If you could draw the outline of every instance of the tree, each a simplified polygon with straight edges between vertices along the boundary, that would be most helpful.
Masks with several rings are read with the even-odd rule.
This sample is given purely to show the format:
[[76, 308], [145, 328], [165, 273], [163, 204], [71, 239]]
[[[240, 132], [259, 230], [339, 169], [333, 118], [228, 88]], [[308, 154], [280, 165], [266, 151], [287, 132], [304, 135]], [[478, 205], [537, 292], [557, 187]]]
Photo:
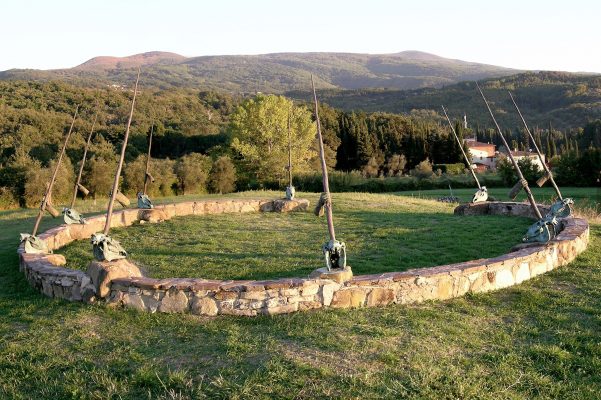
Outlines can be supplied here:
[[311, 115], [306, 108], [293, 105], [291, 101], [282, 96], [268, 95], [260, 95], [255, 98], [246, 101], [232, 114], [230, 127], [232, 138], [231, 146], [240, 155], [246, 171], [250, 171], [258, 179], [280, 179], [285, 176], [288, 159], [288, 117], [290, 116], [293, 168], [298, 171], [307, 170], [309, 162], [315, 155], [315, 126], [311, 120]]
[[372, 157], [368, 162], [363, 168], [362, 171], [362, 175], [365, 177], [370, 178], [377, 177], [378, 175], [379, 169], [379, 165], [375, 157]]
[[175, 172], [177, 177], [179, 190], [182, 194], [201, 193], [206, 191], [206, 183], [211, 166], [211, 161], [209, 157], [198, 153], [191, 153], [178, 159], [175, 166]]
[[209, 187], [213, 193], [226, 194], [234, 191], [235, 189], [236, 173], [234, 165], [228, 156], [221, 156], [213, 163], [209, 177]]

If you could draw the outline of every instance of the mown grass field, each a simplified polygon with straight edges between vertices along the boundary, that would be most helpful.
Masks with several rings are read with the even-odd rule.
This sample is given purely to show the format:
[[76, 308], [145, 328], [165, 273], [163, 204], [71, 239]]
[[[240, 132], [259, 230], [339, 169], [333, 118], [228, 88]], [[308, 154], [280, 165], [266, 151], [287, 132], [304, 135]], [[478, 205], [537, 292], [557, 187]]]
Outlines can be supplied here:
[[[234, 214], [178, 217], [162, 224], [138, 225], [113, 231], [112, 235], [130, 252], [130, 258], [143, 266], [149, 276], [160, 278], [175, 277], [199, 277], [213, 279], [260, 279], [307, 276], [312, 270], [324, 266], [320, 248], [327, 240], [327, 228], [325, 218], [318, 218], [312, 212], [283, 214], [270, 213]], [[501, 216], [482, 216], [460, 217], [452, 215], [452, 206], [437, 202], [418, 200], [394, 195], [346, 194], [334, 195], [337, 237], [348, 244], [348, 261], [355, 274], [378, 273], [464, 261], [503, 254], [520, 241], [531, 221], [525, 218], [509, 218]], [[68, 246], [63, 251], [71, 267], [85, 270], [92, 259], [90, 243], [81, 241]], [[489, 236], [486, 248], [476, 245], [484, 236]], [[317, 200], [318, 194], [305, 195], [314, 205]], [[278, 195], [274, 192], [267, 195], [272, 198]]]
[[[31, 229], [33, 210], [0, 212], [0, 398], [44, 399], [249, 398], [300, 398], [525, 399], [601, 399], [601, 226], [592, 224], [590, 248], [570, 265], [509, 289], [447, 301], [415, 305], [353, 310], [325, 310], [272, 317], [243, 318], [229, 317], [205, 318], [188, 315], [148, 314], [48, 299], [31, 289], [18, 271], [16, 248], [18, 233]], [[426, 217], [422, 225], [431, 230], [443, 225], [453, 207], [408, 199], [408, 214], [423, 213], [444, 223], [428, 224]], [[435, 240], [424, 244], [424, 249], [433, 249], [429, 259], [444, 257], [448, 251]], [[500, 233], [493, 229], [481, 235], [476, 245], [487, 252], [490, 240]], [[372, 242], [366, 241], [364, 249], [351, 251], [352, 256], [371, 254]], [[338, 235], [351, 244], [352, 230], [345, 232], [341, 221]], [[351, 211], [354, 203], [339, 196], [340, 209]], [[325, 237], [321, 231], [314, 240], [319, 246]], [[463, 240], [456, 240], [456, 248], [469, 247]], [[403, 207], [388, 199], [391, 209]], [[81, 203], [79, 208], [89, 210], [94, 206]], [[45, 220], [44, 229], [54, 222]]]

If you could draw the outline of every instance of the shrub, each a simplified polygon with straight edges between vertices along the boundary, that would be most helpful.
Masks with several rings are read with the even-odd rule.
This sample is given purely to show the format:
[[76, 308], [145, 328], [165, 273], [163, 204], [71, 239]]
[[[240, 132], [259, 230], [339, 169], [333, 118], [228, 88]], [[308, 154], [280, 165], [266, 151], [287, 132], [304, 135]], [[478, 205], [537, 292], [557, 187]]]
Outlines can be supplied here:
[[175, 171], [177, 178], [179, 191], [183, 194], [198, 193], [202, 193], [206, 191], [206, 184], [211, 165], [211, 161], [209, 157], [198, 153], [191, 153], [182, 157], [176, 162]]
[[432, 164], [430, 163], [429, 159], [426, 159], [419, 163], [415, 168], [410, 171], [410, 175], [415, 177], [419, 179], [430, 178], [433, 174]]
[[[47, 185], [50, 181], [57, 160], [50, 162], [49, 167], [36, 170], [32, 170], [28, 171], [25, 186], [24, 200], [27, 207], [38, 207], [46, 191]], [[75, 178], [73, 169], [70, 161], [68, 157], [63, 157], [52, 191], [50, 199], [52, 204], [56, 206], [61, 203], [67, 202], [71, 198]]]
[[234, 165], [228, 156], [220, 156], [213, 164], [210, 172], [209, 181], [209, 186], [212, 192], [222, 194], [233, 192], [235, 188], [236, 176]]
[[94, 157], [86, 162], [85, 170], [85, 174], [83, 178], [83, 185], [91, 192], [94, 199], [95, 199], [99, 196], [108, 196], [111, 190], [117, 166], [116, 162], [110, 162], [104, 159]]
[[[154, 182], [148, 184], [147, 193], [151, 196], [164, 196], [173, 195], [173, 187], [177, 185], [177, 178], [174, 172], [174, 161], [167, 159], [151, 159], [150, 168], [150, 174], [154, 177]], [[143, 190], [146, 167], [146, 155], [141, 155], [131, 162], [127, 163], [124, 167], [124, 190], [129, 194], [133, 194]]]

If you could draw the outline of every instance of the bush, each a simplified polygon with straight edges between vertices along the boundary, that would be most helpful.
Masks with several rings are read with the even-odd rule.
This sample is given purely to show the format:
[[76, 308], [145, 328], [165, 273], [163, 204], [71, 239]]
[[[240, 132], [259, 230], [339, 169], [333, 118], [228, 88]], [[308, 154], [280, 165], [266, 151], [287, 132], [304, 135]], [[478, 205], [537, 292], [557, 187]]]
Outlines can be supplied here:
[[[150, 174], [156, 179], [148, 185], [147, 192], [150, 196], [168, 196], [174, 194], [173, 188], [177, 185], [177, 178], [174, 172], [174, 168], [175, 162], [168, 159], [151, 159], [150, 168]], [[146, 155], [141, 155], [131, 162], [127, 163], [124, 167], [124, 189], [127, 193], [132, 195], [143, 190], [146, 167]]]
[[0, 210], [5, 210], [17, 208], [19, 207], [19, 203], [12, 190], [6, 187], [0, 187]]
[[191, 153], [178, 159], [175, 166], [175, 171], [178, 182], [178, 189], [182, 194], [203, 193], [206, 191], [206, 184], [211, 165], [211, 161], [209, 157], [198, 153]]
[[104, 159], [95, 157], [86, 162], [84, 178], [82, 178], [83, 184], [91, 193], [95, 200], [98, 196], [108, 196], [111, 191], [117, 166], [116, 162], [110, 162]]
[[[497, 170], [506, 185], [513, 186], [518, 180], [517, 173], [510, 159], [506, 157], [501, 157], [497, 163]], [[530, 185], [535, 184], [536, 181], [542, 174], [541, 168], [529, 158], [523, 158], [518, 160], [518, 165], [522, 173]]]
[[[25, 186], [24, 200], [27, 207], [38, 207], [42, 200], [56, 164], [56, 160], [50, 163], [49, 167], [36, 170], [32, 170], [28, 171]], [[63, 157], [52, 191], [50, 199], [52, 205], [57, 206], [61, 203], [65, 203], [69, 201], [71, 197], [75, 178], [73, 169], [70, 161], [68, 157]]]
[[234, 165], [228, 156], [220, 156], [213, 164], [210, 172], [209, 181], [209, 187], [213, 193], [225, 194], [234, 191], [236, 179], [236, 173]]
[[427, 159], [419, 163], [415, 168], [410, 171], [410, 175], [415, 177], [419, 179], [430, 178], [433, 174], [433, 170], [431, 162]]
[[465, 169], [466, 169], [465, 164], [461, 163], [455, 163], [451, 164], [435, 164], [433, 165], [433, 169], [440, 169], [443, 174], [456, 175], [464, 173]]

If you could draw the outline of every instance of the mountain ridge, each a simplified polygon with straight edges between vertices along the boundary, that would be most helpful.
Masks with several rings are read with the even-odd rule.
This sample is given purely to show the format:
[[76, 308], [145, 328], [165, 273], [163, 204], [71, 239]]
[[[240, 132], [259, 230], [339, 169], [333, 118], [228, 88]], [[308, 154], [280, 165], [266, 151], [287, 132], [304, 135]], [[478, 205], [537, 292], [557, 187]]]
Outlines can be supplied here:
[[216, 55], [187, 57], [171, 52], [153, 51], [124, 57], [102, 56], [92, 58], [72, 68], [48, 70], [14, 69], [0, 72], [0, 79], [50, 80], [59, 79], [82, 84], [114, 84], [125, 85], [130, 83], [138, 67], [143, 67], [145, 76], [145, 85], [163, 89], [177, 87], [218, 90], [229, 92], [254, 92], [258, 91], [278, 93], [305, 88], [310, 74], [315, 75], [318, 87], [332, 89], [387, 88], [404, 90], [428, 87], [440, 87], [462, 81], [501, 77], [518, 73], [522, 70], [447, 58], [415, 50], [408, 50], [389, 54], [377, 54], [330, 52], [286, 52], [252, 55]]

